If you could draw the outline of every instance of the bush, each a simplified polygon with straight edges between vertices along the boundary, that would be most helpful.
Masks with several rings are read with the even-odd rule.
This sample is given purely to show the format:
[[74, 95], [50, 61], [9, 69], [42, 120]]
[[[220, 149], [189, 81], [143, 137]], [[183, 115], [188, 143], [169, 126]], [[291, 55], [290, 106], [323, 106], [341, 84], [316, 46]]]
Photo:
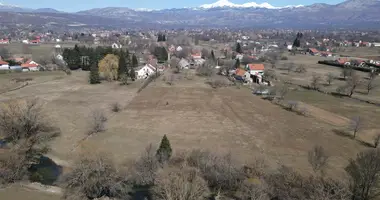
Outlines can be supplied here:
[[166, 199], [191, 200], [195, 200], [206, 199], [210, 194], [207, 186], [207, 182], [201, 177], [197, 169], [185, 166], [184, 167], [178, 168], [167, 167], [162, 170], [157, 176], [153, 190], [153, 196], [157, 199]]
[[212, 80], [205, 82], [211, 86], [211, 87], [215, 89], [228, 86], [228, 83], [224, 82], [226, 81], [220, 80]]
[[111, 105], [111, 111], [114, 112], [120, 112], [121, 110], [121, 105], [117, 102], [113, 103]]
[[305, 65], [299, 65], [295, 70], [295, 72], [300, 73], [306, 73], [307, 71]]
[[21, 180], [27, 175], [29, 166], [28, 161], [27, 161], [25, 156], [19, 154], [18, 152], [14, 151], [8, 151], [10, 152], [1, 153], [0, 151], [0, 186], [4, 184], [14, 183], [15, 182]]
[[282, 55], [281, 60], [288, 60], [288, 57], [287, 56], [283, 56]]
[[96, 133], [102, 132], [105, 131], [105, 123], [107, 120], [107, 118], [102, 110], [93, 110], [91, 114], [90, 129], [88, 133], [90, 135]]
[[142, 186], [148, 186], [153, 185], [154, 182], [156, 177], [157, 171], [160, 167], [160, 164], [158, 160], [156, 155], [156, 151], [151, 144], [145, 150], [138, 160], [135, 161], [134, 166], [132, 170], [133, 171], [132, 176], [133, 182], [135, 185]]
[[25, 156], [25, 158], [20, 158], [20, 160], [25, 159], [25, 167], [27, 168], [32, 164], [37, 163], [42, 155], [48, 152], [49, 148], [47, 143], [60, 134], [59, 129], [53, 127], [48, 119], [42, 111], [42, 106], [35, 100], [29, 100], [28, 102], [18, 101], [15, 100], [7, 104], [0, 104], [0, 138], [10, 145], [12, 151], [14, 151], [16, 157], [20, 156], [21, 157]]
[[219, 156], [206, 151], [197, 150], [193, 150], [188, 156], [187, 161], [189, 165], [198, 169], [201, 171], [203, 177], [208, 183], [211, 188], [217, 190], [219, 189], [227, 191], [234, 191], [239, 188], [241, 184], [244, 179], [244, 173], [242, 168], [235, 163], [230, 154]]
[[64, 190], [64, 195], [62, 196], [66, 199], [91, 199], [103, 197], [108, 197], [112, 198], [115, 197], [124, 199], [124, 198], [128, 197], [128, 192], [130, 192], [130, 187], [124, 180], [124, 179], [118, 171], [113, 163], [109, 158], [110, 157], [103, 154], [98, 154], [94, 155], [84, 155], [79, 158], [75, 163], [72, 170], [62, 177], [60, 181], [61, 185]]

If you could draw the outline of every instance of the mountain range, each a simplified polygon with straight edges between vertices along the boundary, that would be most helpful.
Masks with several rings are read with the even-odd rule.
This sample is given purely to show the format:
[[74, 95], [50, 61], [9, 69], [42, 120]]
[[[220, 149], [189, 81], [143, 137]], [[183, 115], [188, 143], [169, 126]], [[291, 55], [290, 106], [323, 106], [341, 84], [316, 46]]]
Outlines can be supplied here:
[[0, 23], [24, 23], [26, 20], [28, 23], [42, 25], [46, 23], [55, 23], [61, 25], [74, 24], [84, 24], [90, 26], [127, 27], [168, 28], [207, 27], [214, 28], [218, 27], [251, 28], [257, 27], [274, 28], [377, 28], [380, 24], [380, 0], [348, 0], [335, 5], [320, 3], [309, 5], [292, 5], [281, 7], [276, 7], [264, 2], [260, 4], [253, 2], [241, 4], [236, 4], [226, 0], [220, 0], [212, 4], [206, 4], [193, 8], [178, 8], [158, 10], [140, 9], [133, 9], [125, 7], [115, 7], [97, 8], [71, 13], [62, 12], [51, 8], [31, 9], [18, 7], [4, 4], [0, 4]]

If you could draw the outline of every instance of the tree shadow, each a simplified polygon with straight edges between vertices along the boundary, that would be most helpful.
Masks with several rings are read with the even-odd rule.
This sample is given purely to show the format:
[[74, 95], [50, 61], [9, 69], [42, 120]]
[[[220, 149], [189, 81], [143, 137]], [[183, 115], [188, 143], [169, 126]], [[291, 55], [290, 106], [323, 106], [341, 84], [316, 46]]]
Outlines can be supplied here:
[[353, 135], [343, 130], [335, 129], [331, 130], [337, 135], [339, 136], [346, 137], [352, 139], [354, 139]]
[[357, 140], [358, 143], [364, 146], [372, 148], [375, 148], [374, 144], [361, 140]]

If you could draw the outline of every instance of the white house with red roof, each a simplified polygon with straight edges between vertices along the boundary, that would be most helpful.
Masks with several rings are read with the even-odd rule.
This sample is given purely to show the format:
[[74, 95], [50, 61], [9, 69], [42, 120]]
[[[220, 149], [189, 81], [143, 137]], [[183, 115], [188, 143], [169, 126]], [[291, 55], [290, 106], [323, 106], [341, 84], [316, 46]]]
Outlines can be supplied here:
[[0, 39], [0, 44], [9, 44], [9, 39]]
[[151, 75], [155, 73], [156, 73], [156, 69], [153, 65], [149, 64], [147, 64], [143, 66], [137, 69], [136, 68], [135, 74], [136, 72], [136, 78], [139, 79], [145, 79], [149, 77]]
[[9, 63], [2, 60], [0, 60], [0, 70], [9, 70]]
[[24, 72], [25, 71], [39, 71], [40, 67], [39, 68], [39, 64], [34, 61], [30, 59], [29, 60], [22, 64], [21, 65], [21, 66]]

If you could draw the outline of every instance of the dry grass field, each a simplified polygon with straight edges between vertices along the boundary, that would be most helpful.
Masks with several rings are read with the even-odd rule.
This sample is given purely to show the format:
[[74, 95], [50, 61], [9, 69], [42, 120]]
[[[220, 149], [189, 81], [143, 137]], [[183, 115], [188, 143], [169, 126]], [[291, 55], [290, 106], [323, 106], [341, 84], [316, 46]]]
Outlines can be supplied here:
[[[325, 91], [335, 92], [338, 87], [345, 85], [345, 80], [339, 80], [338, 78], [341, 77], [342, 69], [338, 67], [330, 66], [326, 65], [318, 64], [318, 61], [323, 60], [332, 59], [334, 58], [326, 58], [317, 56], [303, 55], [289, 56], [287, 57], [290, 59], [283, 61], [278, 62], [276, 72], [280, 79], [285, 80], [291, 81], [293, 83], [301, 85], [310, 85], [313, 75], [319, 75], [321, 78], [321, 89]], [[377, 85], [377, 87], [371, 91], [369, 95], [367, 94], [367, 90], [366, 88], [369, 76], [368, 73], [356, 71], [361, 78], [361, 83], [356, 90], [353, 96], [364, 100], [368, 100], [380, 103], [380, 77], [377, 77], [374, 81], [374, 85]], [[326, 80], [326, 74], [331, 73], [337, 78], [329, 85]], [[300, 65], [303, 65], [307, 71], [306, 73], [298, 73], [293, 71]], [[285, 69], [285, 65], [290, 64], [288, 63], [292, 63], [295, 67], [290, 73]], [[270, 67], [269, 63], [267, 66]]]
[[[119, 164], [128, 159], [136, 158], [150, 142], [157, 145], [163, 135], [167, 135], [176, 153], [199, 148], [224, 153], [231, 152], [233, 156], [242, 162], [249, 162], [257, 158], [265, 159], [269, 169], [275, 169], [283, 164], [294, 168], [302, 173], [311, 173], [311, 168], [307, 161], [307, 153], [316, 145], [322, 145], [331, 157], [327, 172], [331, 177], [344, 176], [344, 170], [349, 158], [355, 157], [357, 153], [367, 148], [358, 142], [335, 134], [332, 129], [344, 127], [350, 117], [360, 113], [369, 124], [364, 132], [380, 129], [376, 122], [379, 108], [346, 100], [342, 101], [331, 96], [300, 90], [290, 92], [287, 99], [301, 101], [311, 114], [306, 117], [289, 111], [253, 95], [249, 89], [232, 87], [213, 89], [204, 83], [205, 79], [196, 77], [192, 80], [183, 79], [174, 81], [174, 85], [169, 86], [160, 77], [141, 92], [136, 93], [141, 84], [137, 82], [127, 86], [121, 86], [115, 83], [105, 83], [90, 86], [87, 82], [87, 72], [74, 71], [71, 76], [56, 72], [20, 73], [1, 75], [0, 81], [5, 84], [16, 76], [33, 78], [29, 85], [18, 90], [2, 93], [0, 97], [0, 101], [29, 98], [37, 98], [41, 100], [49, 117], [62, 131], [62, 135], [52, 142], [52, 151], [49, 155], [69, 163], [83, 147], [89, 147], [110, 153]], [[106, 131], [87, 137], [88, 127], [91, 112], [97, 109], [103, 109], [107, 116]], [[110, 105], [115, 102], [119, 102], [123, 108], [119, 113], [111, 112]], [[9, 193], [0, 191], [0, 199]], [[17, 196], [4, 197], [17, 200]], [[365, 133], [360, 136], [367, 140]], [[322, 66], [314, 66], [316, 70]]]
[[12, 55], [16, 54], [17, 55], [31, 55], [34, 60], [37, 60], [42, 57], [46, 57], [46, 55], [51, 55], [51, 53], [55, 51], [55, 45], [59, 44], [62, 48], [70, 48], [74, 47], [75, 43], [71, 43], [65, 42], [67, 43], [52, 43], [34, 44], [24, 45], [26, 44], [18, 43], [2, 44], [0, 47], [8, 49], [11, 54]]
[[29, 189], [15, 185], [16, 186], [12, 186], [5, 189], [0, 189], [0, 199], [5, 200], [58, 200], [62, 199], [58, 195], [41, 192], [35, 190]]

